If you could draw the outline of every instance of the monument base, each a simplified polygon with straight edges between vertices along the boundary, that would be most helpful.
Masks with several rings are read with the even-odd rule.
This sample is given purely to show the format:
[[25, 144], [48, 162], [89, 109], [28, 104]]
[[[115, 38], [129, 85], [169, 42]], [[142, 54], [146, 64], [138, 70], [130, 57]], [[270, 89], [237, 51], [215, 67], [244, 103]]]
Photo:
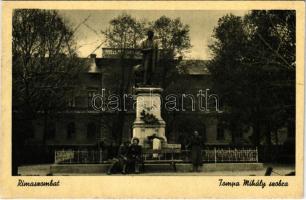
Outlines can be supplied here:
[[148, 136], [152, 136], [154, 135], [161, 139], [162, 144], [167, 142], [165, 134], [165, 128], [166, 124], [164, 120], [162, 119], [161, 114], [161, 97], [162, 88], [150, 87], [146, 87], [141, 87], [135, 88], [136, 98], [136, 118], [133, 125], [133, 137], [139, 138], [139, 144], [143, 146], [148, 143]]
[[148, 137], [153, 135], [154, 134], [158, 137], [163, 138], [162, 143], [166, 143], [167, 142], [167, 138], [165, 136], [165, 124], [150, 125], [139, 122], [134, 122], [133, 129], [133, 137], [135, 137], [139, 139], [139, 143], [142, 147], [143, 146], [149, 142]]
[[[165, 121], [161, 118], [161, 93], [163, 90], [162, 88], [154, 87], [145, 86], [141, 87], [135, 88], [136, 98], [136, 118], [133, 125], [133, 137], [139, 138], [139, 143], [144, 149], [149, 148], [157, 149], [180, 148], [180, 144], [167, 144], [167, 139], [165, 135], [165, 129], [166, 125]], [[148, 136], [153, 136], [161, 141], [155, 140], [154, 142], [149, 140]], [[154, 123], [151, 122], [153, 118]]]

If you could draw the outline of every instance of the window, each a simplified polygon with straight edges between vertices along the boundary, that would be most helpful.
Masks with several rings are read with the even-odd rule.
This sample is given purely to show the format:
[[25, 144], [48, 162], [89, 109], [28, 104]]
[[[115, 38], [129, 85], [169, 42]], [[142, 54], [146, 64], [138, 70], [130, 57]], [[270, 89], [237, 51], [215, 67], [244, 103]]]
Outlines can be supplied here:
[[220, 124], [218, 124], [217, 129], [217, 140], [224, 140], [224, 129], [222, 125]]
[[96, 138], [97, 132], [97, 127], [95, 123], [91, 122], [92, 123], [88, 123], [87, 126], [87, 138], [89, 139]]
[[56, 124], [53, 122], [49, 122], [47, 125], [46, 129], [47, 128], [46, 134], [47, 132], [46, 138], [49, 139], [53, 139], [55, 138], [56, 128]]
[[74, 96], [70, 96], [72, 97], [68, 97], [67, 103], [69, 108], [74, 108], [75, 106], [75, 100]]
[[206, 125], [204, 124], [203, 123], [202, 130], [202, 137], [203, 141], [206, 141], [207, 139], [206, 129]]
[[88, 108], [92, 108], [92, 99], [97, 93], [97, 89], [91, 89], [89, 90], [88, 91]]
[[67, 139], [73, 138], [75, 134], [75, 124], [76, 123], [72, 122], [68, 124], [67, 127]]

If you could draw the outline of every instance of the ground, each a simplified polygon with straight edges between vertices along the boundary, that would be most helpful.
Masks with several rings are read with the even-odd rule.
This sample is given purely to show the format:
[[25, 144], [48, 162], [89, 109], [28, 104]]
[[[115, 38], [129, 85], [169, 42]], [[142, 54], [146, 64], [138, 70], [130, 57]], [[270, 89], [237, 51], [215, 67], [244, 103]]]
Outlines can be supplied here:
[[[295, 171], [295, 167], [292, 163], [291, 165], [287, 164], [279, 164], [265, 163], [261, 169], [249, 170], [246, 169], [242, 170], [230, 170], [212, 171], [190, 172], [174, 172], [170, 171], [164, 172], [148, 172], [137, 174], [131, 174], [127, 175], [117, 174], [111, 176], [127, 176], [131, 175], [136, 176], [264, 176], [267, 167], [272, 167], [273, 171], [272, 176], [284, 175], [289, 173]], [[50, 164], [46, 164], [42, 165], [20, 166], [17, 173], [23, 176], [43, 175], [47, 175], [50, 171]], [[59, 176], [63, 175], [68, 176], [82, 176], [86, 175], [91, 176], [103, 176], [107, 173], [78, 173], [62, 172], [60, 173], [53, 173], [52, 176]]]

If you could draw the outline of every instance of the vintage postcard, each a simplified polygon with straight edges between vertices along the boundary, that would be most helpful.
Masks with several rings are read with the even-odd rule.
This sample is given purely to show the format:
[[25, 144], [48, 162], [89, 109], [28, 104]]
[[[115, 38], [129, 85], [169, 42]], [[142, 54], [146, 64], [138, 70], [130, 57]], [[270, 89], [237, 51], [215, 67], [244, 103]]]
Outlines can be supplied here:
[[2, 6], [1, 99], [0, 172], [0, 197], [31, 198], [255, 198], [303, 198], [304, 158], [304, 91], [305, 3], [301, 1], [186, 1], [169, 2], [161, 1], [3, 1]]

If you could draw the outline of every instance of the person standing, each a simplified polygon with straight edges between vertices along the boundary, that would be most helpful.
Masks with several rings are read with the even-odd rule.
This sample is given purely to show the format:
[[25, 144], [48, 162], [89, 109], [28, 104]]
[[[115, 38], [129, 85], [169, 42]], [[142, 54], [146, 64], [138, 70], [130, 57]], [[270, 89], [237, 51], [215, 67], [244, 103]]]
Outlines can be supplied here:
[[193, 135], [192, 136], [190, 141], [189, 146], [191, 146], [191, 156], [193, 168], [193, 172], [199, 172], [200, 170], [199, 168], [202, 164], [202, 156], [201, 152], [203, 147], [203, 143], [202, 138], [199, 134], [198, 131], [194, 131]]
[[139, 165], [141, 164], [142, 148], [139, 144], [139, 139], [137, 138], [133, 138], [132, 140], [132, 144], [130, 146], [128, 150], [127, 156], [129, 163], [129, 167], [134, 167], [134, 169], [135, 173], [139, 173]]

